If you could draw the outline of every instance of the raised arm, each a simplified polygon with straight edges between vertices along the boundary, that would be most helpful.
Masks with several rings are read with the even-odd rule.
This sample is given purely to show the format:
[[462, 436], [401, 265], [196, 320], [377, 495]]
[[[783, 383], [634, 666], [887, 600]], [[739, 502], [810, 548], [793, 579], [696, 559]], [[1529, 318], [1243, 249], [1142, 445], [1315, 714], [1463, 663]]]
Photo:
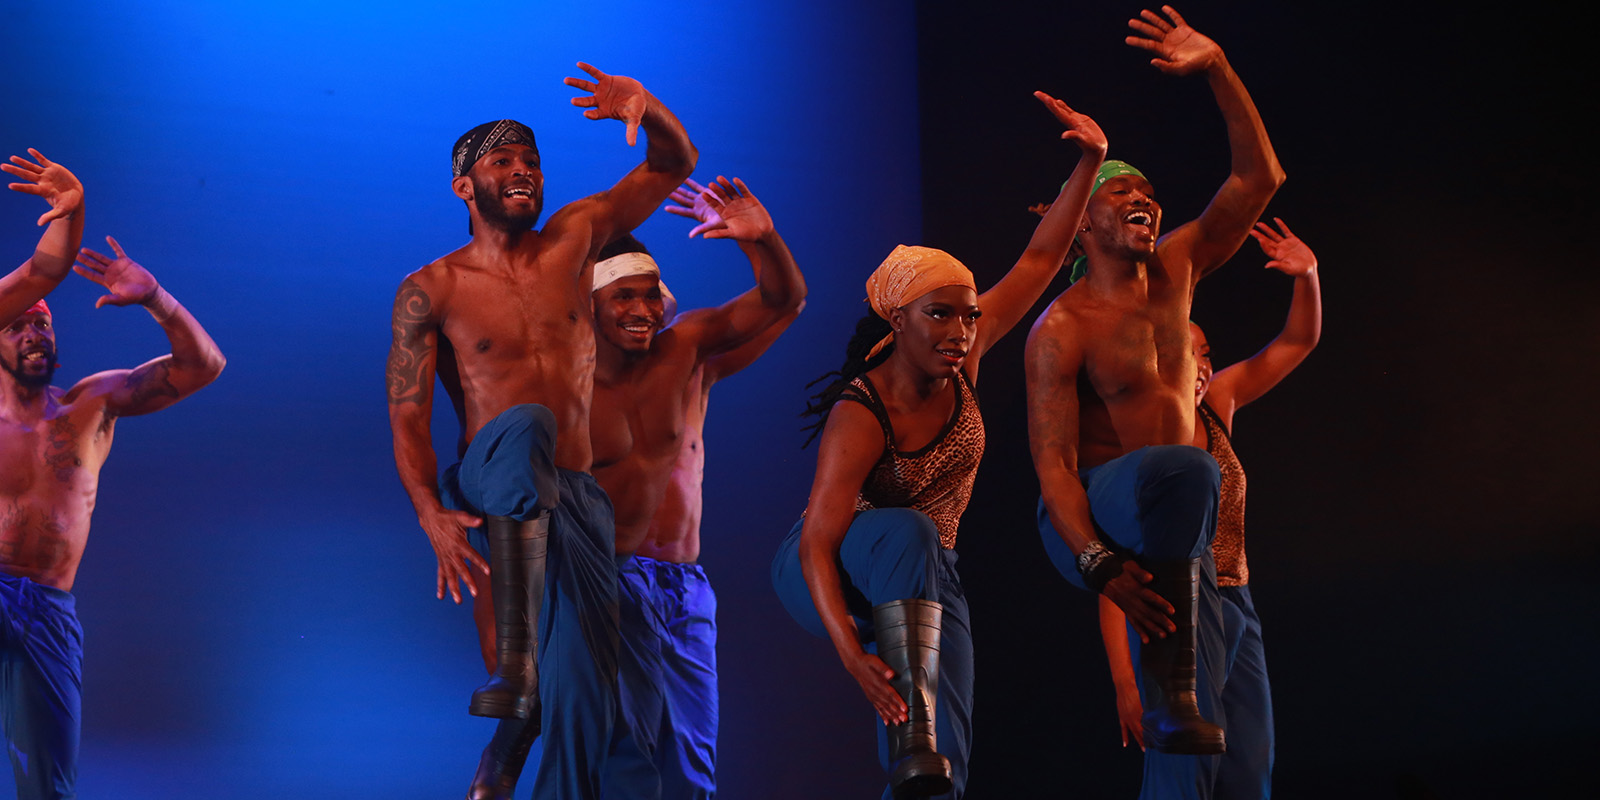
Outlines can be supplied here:
[[590, 65], [580, 62], [578, 66], [592, 77], [593, 81], [569, 77], [563, 82], [592, 96], [572, 98], [572, 105], [588, 109], [583, 113], [589, 120], [618, 119], [627, 125], [626, 140], [631, 147], [635, 144], [638, 130], [642, 126], [647, 136], [646, 159], [610, 189], [570, 207], [584, 212], [594, 231], [591, 255], [597, 254], [606, 243], [638, 226], [693, 172], [698, 153], [677, 118], [636, 80], [623, 76], [609, 75]]
[[460, 583], [466, 583], [469, 592], [476, 597], [476, 586], [465, 565], [469, 562], [485, 575], [489, 572], [486, 561], [467, 543], [466, 528], [480, 526], [483, 520], [468, 513], [444, 509], [437, 490], [437, 463], [431, 440], [432, 397], [438, 356], [439, 318], [434, 301], [415, 274], [404, 281], [399, 288], [392, 313], [392, 342], [386, 372], [393, 448], [400, 479], [435, 552], [437, 561], [436, 596], [442, 600], [447, 590], [456, 604], [462, 601]]
[[885, 443], [881, 427], [870, 411], [857, 402], [845, 400], [835, 403], [823, 431], [814, 481], [806, 510], [799, 547], [799, 557], [806, 583], [817, 612], [844, 666], [856, 680], [885, 724], [902, 724], [907, 718], [907, 705], [889, 682], [894, 673], [882, 660], [864, 650], [858, 638], [859, 633], [848, 610], [837, 564], [842, 543], [856, 512], [856, 500], [869, 473], [884, 451]]
[[1068, 129], [1060, 137], [1074, 142], [1082, 150], [1076, 167], [1037, 227], [1021, 257], [1004, 277], [980, 297], [979, 306], [982, 311], [973, 354], [969, 354], [969, 363], [975, 367], [977, 359], [1011, 330], [1040, 297], [1059, 271], [1076, 234], [1091, 192], [1095, 175], [1104, 159], [1108, 141], [1092, 118], [1074, 111], [1063, 102], [1042, 92], [1035, 92], [1035, 96]]
[[1270, 260], [1265, 266], [1295, 277], [1293, 297], [1285, 326], [1280, 334], [1262, 350], [1250, 358], [1221, 370], [1214, 376], [1207, 394], [1210, 403], [1230, 426], [1233, 412], [1263, 395], [1294, 370], [1316, 346], [1320, 338], [1321, 307], [1317, 260], [1313, 252], [1289, 230], [1281, 219], [1274, 218], [1280, 230], [1276, 231], [1262, 222], [1251, 233]]
[[1232, 160], [1230, 175], [1200, 217], [1162, 237], [1162, 261], [1170, 267], [1191, 264], [1191, 280], [1197, 280], [1220, 266], [1237, 251], [1285, 177], [1255, 105], [1221, 49], [1215, 42], [1191, 28], [1172, 6], [1162, 6], [1166, 19], [1148, 10], [1141, 10], [1142, 19], [1129, 20], [1129, 26], [1143, 36], [1126, 36], [1126, 43], [1155, 54], [1150, 62], [1164, 73], [1181, 76], [1204, 71], [1226, 123]]
[[213, 381], [224, 368], [225, 360], [216, 344], [189, 312], [161, 287], [149, 272], [129, 258], [116, 240], [109, 236], [105, 239], [115, 254], [115, 259], [87, 248], [81, 249], [74, 271], [105, 288], [109, 293], [97, 299], [95, 307], [138, 305], [145, 307], [167, 335], [172, 349], [169, 354], [152, 360], [132, 370], [108, 371], [85, 379], [78, 386], [106, 393], [108, 412], [115, 416], [136, 416], [160, 410], [188, 396]]
[[[1030, 333], [1025, 352], [1028, 421], [1030, 448], [1050, 521], [1074, 555], [1083, 555], [1086, 549], [1104, 547], [1096, 535], [1087, 497], [1078, 473], [1079, 409], [1076, 378], [1083, 365], [1083, 356], [1070, 315], [1056, 303], [1042, 315]], [[1153, 577], [1130, 559], [1114, 558], [1106, 560], [1104, 568], [1085, 575], [1085, 582], [1123, 608], [1145, 641], [1152, 635], [1161, 636], [1176, 629], [1169, 617], [1174, 608], [1146, 585]]]
[[30, 148], [34, 161], [12, 155], [9, 163], [0, 164], [0, 169], [25, 181], [7, 184], [10, 190], [39, 196], [49, 202], [50, 210], [39, 217], [38, 224], [47, 227], [31, 257], [14, 271], [0, 278], [0, 325], [8, 324], [50, 293], [69, 273], [80, 246], [84, 223], [82, 185], [74, 175], [62, 165], [51, 161], [38, 151]]
[[[690, 203], [683, 188], [672, 194], [678, 205], [667, 207], [667, 211], [701, 221], [691, 232], [708, 239], [723, 238], [735, 240], [750, 259], [756, 275], [757, 286], [717, 308], [703, 309], [686, 316], [672, 327], [696, 346], [702, 358], [709, 359], [752, 341], [797, 315], [808, 289], [793, 256], [775, 229], [766, 209], [741, 180], [722, 177], [697, 192]], [[685, 186], [699, 186], [691, 182]]]

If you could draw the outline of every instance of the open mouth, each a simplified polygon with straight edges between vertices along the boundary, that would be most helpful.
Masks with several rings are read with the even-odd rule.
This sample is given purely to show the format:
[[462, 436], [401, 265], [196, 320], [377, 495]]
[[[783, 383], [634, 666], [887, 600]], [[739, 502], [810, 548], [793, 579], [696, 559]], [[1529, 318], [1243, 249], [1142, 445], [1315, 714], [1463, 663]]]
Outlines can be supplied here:
[[952, 364], [958, 364], [962, 362], [967, 354], [966, 350], [954, 348], [940, 348], [935, 351], [941, 356]]
[[618, 324], [620, 328], [629, 334], [636, 337], [647, 337], [653, 333], [658, 327], [657, 323], [646, 320], [634, 320]]
[[504, 191], [503, 196], [507, 198], [521, 198], [532, 201], [534, 194], [532, 187], [520, 186], [508, 188]]
[[1136, 210], [1129, 213], [1124, 219], [1125, 223], [1135, 225], [1141, 225], [1147, 227], [1151, 226], [1154, 220], [1153, 216], [1150, 212], [1142, 210]]
[[49, 351], [42, 349], [35, 349], [22, 353], [20, 357], [22, 365], [28, 367], [42, 367], [48, 364], [50, 357]]

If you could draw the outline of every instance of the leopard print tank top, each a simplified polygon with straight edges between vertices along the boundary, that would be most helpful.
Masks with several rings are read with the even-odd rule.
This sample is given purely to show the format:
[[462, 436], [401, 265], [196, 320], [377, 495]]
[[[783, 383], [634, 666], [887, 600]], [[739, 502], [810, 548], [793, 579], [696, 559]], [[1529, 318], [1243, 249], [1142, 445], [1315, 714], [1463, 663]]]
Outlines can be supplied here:
[[1213, 549], [1218, 586], [1247, 586], [1249, 576], [1245, 550], [1244, 528], [1246, 481], [1244, 470], [1231, 444], [1231, 436], [1214, 410], [1203, 402], [1199, 406], [1200, 416], [1206, 426], [1207, 438], [1207, 451], [1217, 460], [1221, 475], [1221, 487]]
[[985, 431], [975, 395], [964, 374], [959, 372], [955, 409], [949, 421], [927, 446], [913, 452], [897, 451], [891, 422], [876, 388], [865, 374], [855, 379], [843, 397], [862, 403], [877, 417], [885, 435], [886, 450], [866, 479], [857, 501], [857, 511], [878, 508], [905, 507], [921, 511], [930, 517], [939, 531], [941, 547], [954, 548], [960, 518], [968, 504], [985, 445]]

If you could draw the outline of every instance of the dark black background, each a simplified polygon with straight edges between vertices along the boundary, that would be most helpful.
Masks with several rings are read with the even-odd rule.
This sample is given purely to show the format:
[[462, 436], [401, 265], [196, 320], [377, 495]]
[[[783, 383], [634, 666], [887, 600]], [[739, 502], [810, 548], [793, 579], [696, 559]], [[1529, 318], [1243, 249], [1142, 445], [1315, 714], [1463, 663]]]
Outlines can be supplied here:
[[[1589, 678], [1596, 654], [1594, 451], [1600, 435], [1591, 407], [1597, 354], [1595, 264], [1585, 236], [1594, 229], [1594, 162], [1584, 117], [1593, 105], [1593, 60], [1577, 45], [1587, 27], [1578, 18], [1389, 3], [1233, 3], [1181, 6], [1190, 23], [1220, 43], [1257, 103], [1289, 179], [1270, 205], [1319, 255], [1326, 315], [1321, 345], [1290, 379], [1236, 416], [1236, 445], [1249, 476], [1248, 530], [1252, 589], [1263, 621], [1278, 727], [1277, 795], [1284, 797], [1546, 797], [1588, 775], [1587, 760], [1600, 740], [1589, 720], [1600, 698]], [[1133, 5], [923, 2], [918, 7], [925, 244], [958, 253], [988, 286], [1013, 262], [1037, 220], [1025, 206], [1052, 198], [1076, 152], [1056, 141], [1057, 125], [1022, 89], [1049, 91], [1100, 122], [1112, 155], [1137, 165], [1155, 184], [1168, 230], [1198, 215], [1229, 170], [1225, 129], [1203, 77], [1164, 77], [1122, 41]], [[986, 358], [981, 389], [990, 442], [959, 545], [979, 659], [977, 730], [970, 796], [1132, 797], [1138, 789], [1140, 754], [1122, 749], [1091, 596], [1067, 588], [1045, 560], [1032, 526], [1037, 487], [1027, 452], [1019, 333]], [[1208, 332], [1218, 368], [1249, 356], [1280, 331], [1292, 285], [1248, 242], [1231, 263], [1201, 284], [1193, 316]]]

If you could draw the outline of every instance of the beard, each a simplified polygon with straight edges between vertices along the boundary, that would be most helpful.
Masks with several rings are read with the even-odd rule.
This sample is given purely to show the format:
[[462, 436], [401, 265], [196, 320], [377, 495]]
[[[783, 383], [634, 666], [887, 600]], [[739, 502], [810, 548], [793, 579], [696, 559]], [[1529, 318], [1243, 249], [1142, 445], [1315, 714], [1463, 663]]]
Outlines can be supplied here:
[[536, 190], [531, 211], [525, 214], [513, 214], [507, 210], [504, 197], [490, 188], [474, 180], [474, 202], [482, 220], [493, 227], [509, 231], [526, 231], [534, 228], [542, 212], [542, 190]]
[[32, 373], [23, 370], [20, 363], [15, 364], [9, 363], [4, 359], [0, 357], [0, 368], [10, 375], [21, 387], [29, 389], [39, 389], [50, 385], [57, 367], [55, 349], [47, 346], [44, 350], [44, 359], [45, 367], [43, 373]]

